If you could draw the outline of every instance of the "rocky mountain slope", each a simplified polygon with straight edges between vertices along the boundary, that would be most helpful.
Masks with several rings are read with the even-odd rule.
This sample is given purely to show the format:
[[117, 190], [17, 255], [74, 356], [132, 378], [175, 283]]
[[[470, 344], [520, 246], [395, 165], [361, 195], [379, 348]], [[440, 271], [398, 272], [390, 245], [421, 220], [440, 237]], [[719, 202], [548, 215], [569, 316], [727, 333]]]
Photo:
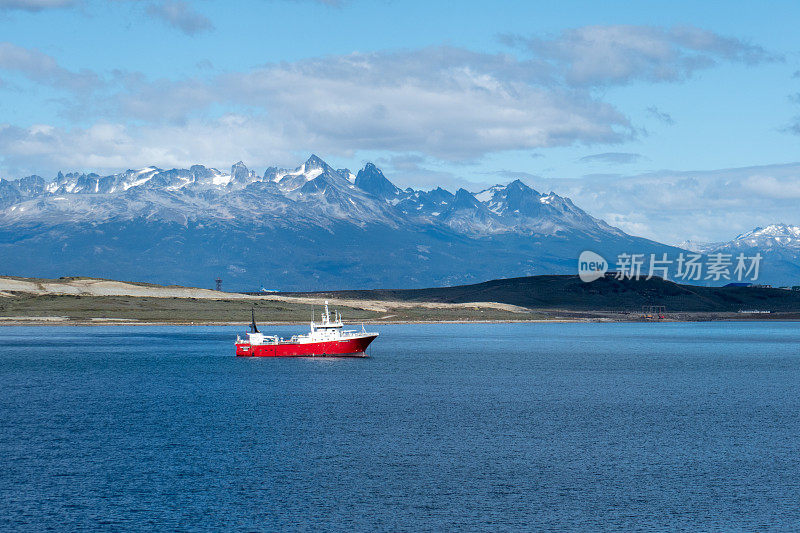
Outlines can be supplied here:
[[220, 275], [227, 289], [252, 289], [260, 285], [288, 290], [449, 285], [509, 276], [575, 272], [578, 253], [588, 248], [611, 258], [622, 252], [663, 252], [667, 246], [629, 235], [587, 214], [568, 199], [552, 193], [543, 194], [518, 181], [474, 193], [461, 189], [453, 193], [440, 188], [429, 191], [397, 188], [373, 163], [354, 173], [347, 169], [335, 169], [314, 155], [295, 169], [270, 168], [260, 176], [239, 161], [227, 172], [198, 165], [185, 169], [142, 168], [111, 175], [60, 173], [52, 182], [38, 176], [0, 181], [0, 268], [3, 274], [45, 277], [79, 275], [183, 285], [208, 286]]
[[768, 284], [792, 286], [800, 285], [800, 226], [795, 226], [784, 224], [774, 224], [764, 227], [760, 227], [753, 230], [739, 235], [732, 240], [724, 242], [707, 243], [685, 242], [680, 247], [693, 251], [705, 254], [729, 254], [735, 257], [743, 253], [748, 256], [752, 256], [758, 253], [763, 257], [762, 264], [762, 272], [759, 281]]

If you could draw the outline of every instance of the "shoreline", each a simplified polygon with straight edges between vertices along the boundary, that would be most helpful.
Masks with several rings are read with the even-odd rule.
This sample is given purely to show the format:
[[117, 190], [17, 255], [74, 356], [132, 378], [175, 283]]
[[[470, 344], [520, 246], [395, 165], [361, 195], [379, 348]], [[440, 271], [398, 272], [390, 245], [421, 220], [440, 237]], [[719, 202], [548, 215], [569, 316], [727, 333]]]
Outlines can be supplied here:
[[[645, 285], [625, 286], [602, 284], [587, 286], [568, 277], [548, 277], [499, 280], [489, 285], [502, 284], [505, 288], [487, 293], [484, 285], [400, 291], [357, 291], [326, 293], [253, 294], [229, 293], [188, 287], [152, 285], [91, 278], [36, 279], [0, 276], [0, 326], [219, 326], [242, 327], [248, 324], [251, 313], [255, 312], [256, 321], [267, 326], [294, 326], [306, 324], [326, 302], [341, 311], [350, 326], [390, 324], [502, 324], [525, 323], [587, 323], [800, 321], [800, 295], [759, 289], [732, 289], [723, 294], [696, 294], [672, 285], [666, 287]], [[676, 300], [670, 305], [643, 305], [642, 301], [669, 303], [674, 294], [666, 289], [678, 291], [686, 301]], [[666, 313], [666, 319], [646, 318], [656, 316], [656, 306]]]
[[[733, 317], [711, 316], [707, 317], [697, 316], [680, 319], [672, 318], [659, 320], [629, 319], [605, 317], [534, 319], [524, 320], [497, 319], [431, 320], [393, 320], [383, 321], [367, 320], [344, 324], [346, 327], [369, 326], [392, 325], [482, 324], [523, 324], [527, 323], [538, 324], [556, 323], [567, 324], [633, 324], [648, 323], [652, 324], [675, 323], [745, 322], [800, 322], [800, 318], [775, 314], [768, 318], [753, 316]], [[201, 327], [216, 326], [249, 327], [250, 321], [153, 321], [129, 319], [95, 318], [89, 320], [64, 317], [0, 317], [0, 328], [25, 326], [34, 327], [100, 327], [123, 326], [194, 326]], [[258, 326], [300, 326], [308, 324], [303, 321], [261, 321]]]

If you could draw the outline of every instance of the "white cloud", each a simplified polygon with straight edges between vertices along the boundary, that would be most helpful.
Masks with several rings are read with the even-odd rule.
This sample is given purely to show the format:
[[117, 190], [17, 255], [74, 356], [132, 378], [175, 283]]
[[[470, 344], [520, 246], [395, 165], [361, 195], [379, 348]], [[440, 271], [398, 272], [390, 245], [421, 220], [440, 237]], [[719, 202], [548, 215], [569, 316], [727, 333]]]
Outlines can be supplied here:
[[590, 163], [601, 163], [617, 165], [622, 164], [629, 164], [642, 160], [642, 154], [621, 152], [606, 152], [604, 153], [594, 154], [585, 156], [579, 159], [581, 162]]
[[18, 10], [31, 11], [33, 12], [47, 9], [69, 7], [76, 4], [76, 0], [0, 0], [0, 10]]
[[[189, 2], [181, 0], [160, 0], [145, 5], [145, 12], [152, 17], [156, 18], [188, 35], [193, 35], [212, 30], [214, 26], [210, 19], [196, 11]], [[16, 10], [21, 11], [36, 12], [53, 9], [76, 7], [83, 2], [79, 0], [0, 0], [0, 11], [9, 11]], [[135, 3], [144, 3], [139, 0], [126, 0]]]
[[194, 10], [191, 5], [184, 1], [174, 0], [165, 0], [156, 4], [152, 4], [147, 7], [147, 13], [161, 20], [188, 35], [195, 35], [213, 29], [213, 24], [208, 18]]
[[82, 70], [78, 72], [71, 71], [59, 65], [54, 58], [38, 50], [20, 47], [8, 42], [0, 42], [0, 69], [18, 73], [37, 83], [71, 91], [86, 91], [97, 87], [101, 81], [95, 73], [88, 70]]
[[[277, 135], [282, 146], [292, 146], [295, 151], [317, 151], [333, 155], [360, 150], [383, 150], [397, 153], [416, 152], [450, 161], [474, 160], [490, 152], [575, 144], [614, 143], [631, 138], [635, 133], [625, 116], [608, 104], [581, 91], [547, 86], [539, 82], [543, 75], [534, 65], [505, 55], [480, 54], [453, 48], [433, 48], [399, 53], [353, 54], [287, 63], [268, 64], [247, 72], [232, 72], [208, 78], [177, 81], [150, 81], [137, 74], [121, 74], [98, 83], [106, 85], [103, 92], [65, 99], [64, 114], [86, 121], [132, 124], [126, 131], [142, 131], [137, 137], [142, 146], [177, 151], [190, 149], [183, 139], [160, 135], [177, 127], [194, 128], [215, 122], [221, 109], [247, 113], [260, 127], [254, 138], [274, 143]], [[77, 74], [66, 71], [50, 60], [47, 68], [29, 70], [27, 75], [66, 79]], [[187, 162], [205, 160], [205, 152], [187, 152]], [[209, 136], [238, 136], [237, 130], [208, 131]], [[105, 145], [86, 149], [96, 156], [102, 156]], [[272, 162], [265, 155], [257, 159], [264, 164]], [[25, 69], [20, 62], [12, 68]]]
[[[524, 40], [533, 57], [523, 59], [511, 54], [488, 54], [444, 46], [397, 52], [358, 53], [263, 65], [245, 72], [230, 72], [212, 77], [178, 80], [149, 80], [137, 73], [122, 73], [105, 80], [90, 72], [70, 72], [48, 56], [7, 43], [0, 48], [0, 68], [15, 70], [41, 83], [77, 90], [94, 84], [104, 89], [64, 100], [64, 115], [86, 121], [149, 125], [139, 138], [145, 147], [165, 141], [158, 132], [213, 122], [220, 113], [250, 114], [267, 131], [298, 151], [317, 151], [333, 154], [364, 150], [379, 150], [397, 153], [415, 152], [449, 161], [476, 160], [489, 153], [572, 145], [610, 145], [635, 138], [638, 131], [622, 113], [593, 93], [591, 84], [624, 83], [636, 79], [671, 80], [687, 76], [696, 69], [723, 60], [751, 63], [773, 59], [761, 48], [695, 28], [664, 29], [632, 26], [590, 26], [567, 31], [555, 38]], [[202, 30], [206, 23], [184, 3], [168, 0], [149, 9], [189, 33]], [[166, 150], [182, 141], [167, 138]], [[205, 154], [195, 152], [190, 159], [201, 160]]]
[[796, 208], [800, 196], [800, 163], [787, 164], [706, 171], [662, 171], [632, 176], [603, 176], [575, 179], [526, 180], [533, 186], [545, 186], [572, 198], [577, 204], [592, 214], [635, 234], [675, 245], [687, 239], [704, 242], [728, 240], [755, 227], [780, 222], [800, 224], [800, 211]]
[[473, 190], [479, 188], [476, 183], [465, 179], [449, 171], [437, 168], [437, 162], [431, 158], [418, 154], [400, 154], [381, 158], [375, 161], [394, 184], [401, 188], [411, 187], [415, 189], [431, 190], [440, 187], [453, 191], [462, 188]]
[[155, 128], [100, 122], [90, 127], [65, 129], [42, 125], [25, 128], [0, 124], [0, 159], [7, 175], [18, 176], [33, 174], [53, 175], [57, 170], [86, 169], [108, 172], [154, 164], [165, 168], [181, 167], [199, 163], [225, 169], [235, 160], [256, 161], [295, 162], [294, 153], [277, 132], [271, 132], [253, 118], [235, 115], [226, 115], [212, 121], [196, 121], [180, 125], [165, 125]]
[[[356, 150], [380, 150], [395, 153], [418, 153], [449, 161], [476, 160], [489, 153], [572, 145], [611, 145], [634, 138], [638, 131], [620, 111], [593, 94], [589, 87], [569, 87], [564, 80], [585, 84], [620, 83], [640, 78], [662, 80], [685, 76], [696, 68], [718, 60], [756, 62], [770, 59], [763, 49], [695, 28], [667, 29], [625, 26], [591, 26], [568, 31], [554, 39], [524, 41], [534, 56], [526, 60], [510, 54], [486, 54], [453, 47], [435, 47], [397, 52], [358, 53], [263, 65], [252, 70], [184, 80], [149, 80], [137, 73], [120, 73], [104, 79], [88, 71], [74, 72], [63, 68], [51, 56], [8, 43], [0, 44], [0, 69], [16, 71], [36, 82], [80, 93], [64, 100], [64, 115], [86, 122], [130, 124], [126, 131], [142, 131], [135, 136], [143, 146], [178, 152], [190, 149], [182, 140], [161, 136], [161, 132], [213, 123], [221, 113], [249, 114], [270, 140], [280, 136], [281, 144], [299, 151], [318, 151], [335, 155]], [[149, 7], [150, 12], [189, 33], [203, 30], [208, 22], [182, 2], [170, 0]], [[187, 153], [187, 159], [203, 160], [205, 153]], [[93, 156], [104, 154], [92, 149]]]
[[506, 36], [506, 41], [524, 48], [536, 57], [549, 62], [560, 72], [569, 84], [584, 86], [625, 84], [635, 80], [662, 81], [675, 81], [685, 79], [697, 70], [710, 67], [721, 61], [726, 61], [750, 64], [779, 60], [781, 58], [760, 47], [735, 38], [727, 37], [702, 29], [688, 26], [668, 29], [650, 26], [618, 25], [588, 26], [566, 30], [559, 35], [548, 39]]
[[743, 188], [753, 194], [764, 197], [782, 200], [796, 200], [800, 199], [800, 176], [795, 175], [787, 179], [785, 176], [779, 177], [767, 174], [755, 174], [746, 178], [743, 182]]
[[264, 106], [281, 124], [290, 124], [331, 148], [381, 149], [401, 152], [418, 151], [443, 159], [458, 160], [478, 157], [489, 152], [584, 143], [614, 143], [633, 135], [626, 118], [609, 105], [582, 94], [535, 86], [518, 80], [500, 77], [485, 65], [458, 63], [421, 70], [418, 63], [427, 60], [424, 52], [414, 57], [380, 54], [362, 54], [287, 65], [269, 66], [239, 78], [228, 78], [227, 94], [239, 93], [241, 101]]

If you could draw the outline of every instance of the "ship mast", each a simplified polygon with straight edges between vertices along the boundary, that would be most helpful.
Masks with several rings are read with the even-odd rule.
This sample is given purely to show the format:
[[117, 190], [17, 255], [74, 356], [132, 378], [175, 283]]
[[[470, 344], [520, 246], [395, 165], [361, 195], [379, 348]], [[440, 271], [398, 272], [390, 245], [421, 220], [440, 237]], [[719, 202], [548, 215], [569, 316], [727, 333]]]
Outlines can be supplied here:
[[251, 309], [251, 317], [252, 319], [250, 327], [251, 327], [251, 333], [259, 333], [259, 331], [256, 324], [254, 314], [254, 309]]

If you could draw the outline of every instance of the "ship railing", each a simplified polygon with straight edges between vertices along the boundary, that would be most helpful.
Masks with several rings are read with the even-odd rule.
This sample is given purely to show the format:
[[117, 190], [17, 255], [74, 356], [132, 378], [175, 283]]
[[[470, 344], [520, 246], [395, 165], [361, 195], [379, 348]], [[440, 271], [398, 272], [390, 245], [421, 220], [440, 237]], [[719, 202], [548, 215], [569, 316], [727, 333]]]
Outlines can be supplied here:
[[360, 337], [364, 335], [368, 335], [375, 334], [370, 332], [365, 331], [353, 330], [346, 330], [341, 332], [341, 337], [351, 338], [356, 337]]
[[[277, 336], [263, 336], [260, 345], [277, 344], [284, 340]], [[236, 340], [236, 344], [244, 343], [248, 343], [251, 341], [248, 339], [244, 339], [237, 335]]]

